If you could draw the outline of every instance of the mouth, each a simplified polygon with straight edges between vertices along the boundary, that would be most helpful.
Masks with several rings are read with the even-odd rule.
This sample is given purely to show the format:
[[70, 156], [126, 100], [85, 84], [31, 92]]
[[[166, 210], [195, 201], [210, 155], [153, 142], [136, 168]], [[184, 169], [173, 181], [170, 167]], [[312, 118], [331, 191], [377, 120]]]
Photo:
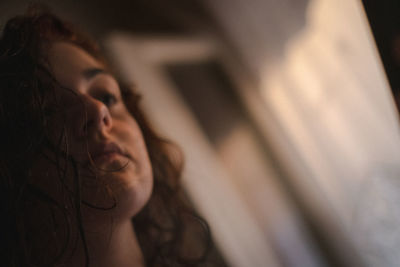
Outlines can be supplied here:
[[84, 165], [94, 164], [96, 165], [114, 161], [114, 160], [119, 158], [120, 157], [128, 158], [129, 157], [125, 154], [124, 154], [120, 147], [116, 144], [111, 142], [112, 143], [101, 144], [96, 147], [93, 151], [89, 152], [89, 158], [86, 164]]

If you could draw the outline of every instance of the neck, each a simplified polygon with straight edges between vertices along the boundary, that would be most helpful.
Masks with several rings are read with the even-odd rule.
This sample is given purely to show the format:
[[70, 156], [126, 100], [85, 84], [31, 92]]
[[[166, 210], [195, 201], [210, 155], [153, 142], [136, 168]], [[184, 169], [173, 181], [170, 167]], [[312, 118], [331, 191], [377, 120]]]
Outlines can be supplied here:
[[[103, 267], [109, 266], [130, 267], [141, 267], [145, 266], [141, 249], [138, 243], [134, 229], [131, 221], [128, 220], [121, 223], [107, 226], [98, 231], [86, 231], [86, 240], [89, 254], [90, 266]], [[82, 242], [79, 242], [78, 248], [65, 266], [85, 266], [85, 255]]]

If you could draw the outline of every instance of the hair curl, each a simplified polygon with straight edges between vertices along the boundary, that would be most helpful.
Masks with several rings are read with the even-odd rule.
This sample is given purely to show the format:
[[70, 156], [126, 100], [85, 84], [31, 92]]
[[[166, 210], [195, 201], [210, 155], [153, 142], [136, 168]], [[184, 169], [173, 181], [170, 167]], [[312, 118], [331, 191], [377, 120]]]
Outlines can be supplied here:
[[[56, 87], [60, 86], [43, 64], [45, 60], [42, 52], [53, 42], [60, 41], [69, 42], [83, 49], [99, 61], [105, 62], [96, 43], [51, 13], [40, 8], [32, 8], [24, 15], [10, 19], [4, 28], [0, 43], [0, 124], [2, 128], [0, 140], [0, 201], [2, 218], [0, 228], [1, 239], [0, 249], [4, 266], [56, 266], [65, 256], [66, 248], [72, 238], [70, 234], [73, 227], [80, 229], [79, 236], [75, 241], [83, 243], [86, 250], [86, 265], [89, 265], [82, 220], [72, 221], [70, 211], [65, 211], [63, 203], [59, 203], [47, 194], [34, 187], [29, 181], [30, 173], [38, 156], [43, 154], [43, 148], [50, 149], [54, 152], [60, 182], [64, 179], [68, 172], [61, 162], [63, 158], [76, 171], [76, 164], [59, 146], [67, 146], [65, 136], [61, 136], [59, 142], [54, 144], [49, 141], [48, 132], [50, 127], [47, 103], [55, 101]], [[158, 136], [151, 128], [138, 104], [139, 96], [127, 87], [121, 86], [121, 90], [125, 104], [141, 128], [153, 167], [154, 181], [153, 193], [148, 203], [132, 220], [147, 266], [199, 266], [206, 262], [208, 253], [212, 245], [207, 223], [193, 211], [185, 201], [179, 185], [182, 166], [182, 157], [174, 145]], [[32, 207], [34, 201], [39, 201], [47, 204], [53, 212], [61, 212], [66, 223], [64, 231], [67, 239], [63, 244], [56, 244], [56, 237], [48, 242], [57, 247], [51, 256], [37, 248], [29, 233], [26, 211]], [[75, 173], [74, 177], [77, 187], [69, 192], [69, 200], [74, 203], [75, 214], [79, 214], [81, 205], [88, 205], [76, 191], [79, 191], [80, 177]], [[48, 231], [54, 230], [58, 226], [45, 216]]]

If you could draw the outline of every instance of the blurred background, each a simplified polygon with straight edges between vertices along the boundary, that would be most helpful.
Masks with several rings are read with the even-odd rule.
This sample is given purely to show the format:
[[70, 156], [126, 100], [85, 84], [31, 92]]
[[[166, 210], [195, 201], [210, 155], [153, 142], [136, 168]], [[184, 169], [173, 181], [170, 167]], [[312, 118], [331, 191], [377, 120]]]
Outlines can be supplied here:
[[[393, 95], [399, 92], [400, 41], [399, 4], [396, 0], [375, 1], [345, 0], [122, 0], [51, 1], [42, 1], [56, 13], [90, 33], [100, 42], [111, 63], [125, 81], [135, 84], [144, 97], [142, 106], [158, 131], [181, 146], [186, 156], [185, 172], [182, 183], [194, 206], [210, 223], [216, 246], [226, 265], [234, 267], [285, 266], [397, 266], [400, 261], [400, 143], [398, 112]], [[24, 13], [29, 1], [1, 0], [0, 5], [0, 23], [2, 27], [9, 17]]]

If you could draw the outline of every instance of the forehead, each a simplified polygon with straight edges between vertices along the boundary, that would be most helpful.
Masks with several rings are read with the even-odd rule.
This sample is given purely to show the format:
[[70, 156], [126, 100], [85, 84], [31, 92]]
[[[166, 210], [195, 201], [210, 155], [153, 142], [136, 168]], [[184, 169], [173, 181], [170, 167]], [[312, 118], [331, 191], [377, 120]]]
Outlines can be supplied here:
[[88, 69], [99, 68], [101, 69], [104, 68], [103, 64], [90, 55], [83, 49], [71, 43], [65, 42], [55, 42], [51, 44], [47, 53], [47, 58], [50, 70], [54, 76], [57, 81], [64, 86], [71, 88], [75, 87], [80, 81], [81, 76], [84, 71]]

